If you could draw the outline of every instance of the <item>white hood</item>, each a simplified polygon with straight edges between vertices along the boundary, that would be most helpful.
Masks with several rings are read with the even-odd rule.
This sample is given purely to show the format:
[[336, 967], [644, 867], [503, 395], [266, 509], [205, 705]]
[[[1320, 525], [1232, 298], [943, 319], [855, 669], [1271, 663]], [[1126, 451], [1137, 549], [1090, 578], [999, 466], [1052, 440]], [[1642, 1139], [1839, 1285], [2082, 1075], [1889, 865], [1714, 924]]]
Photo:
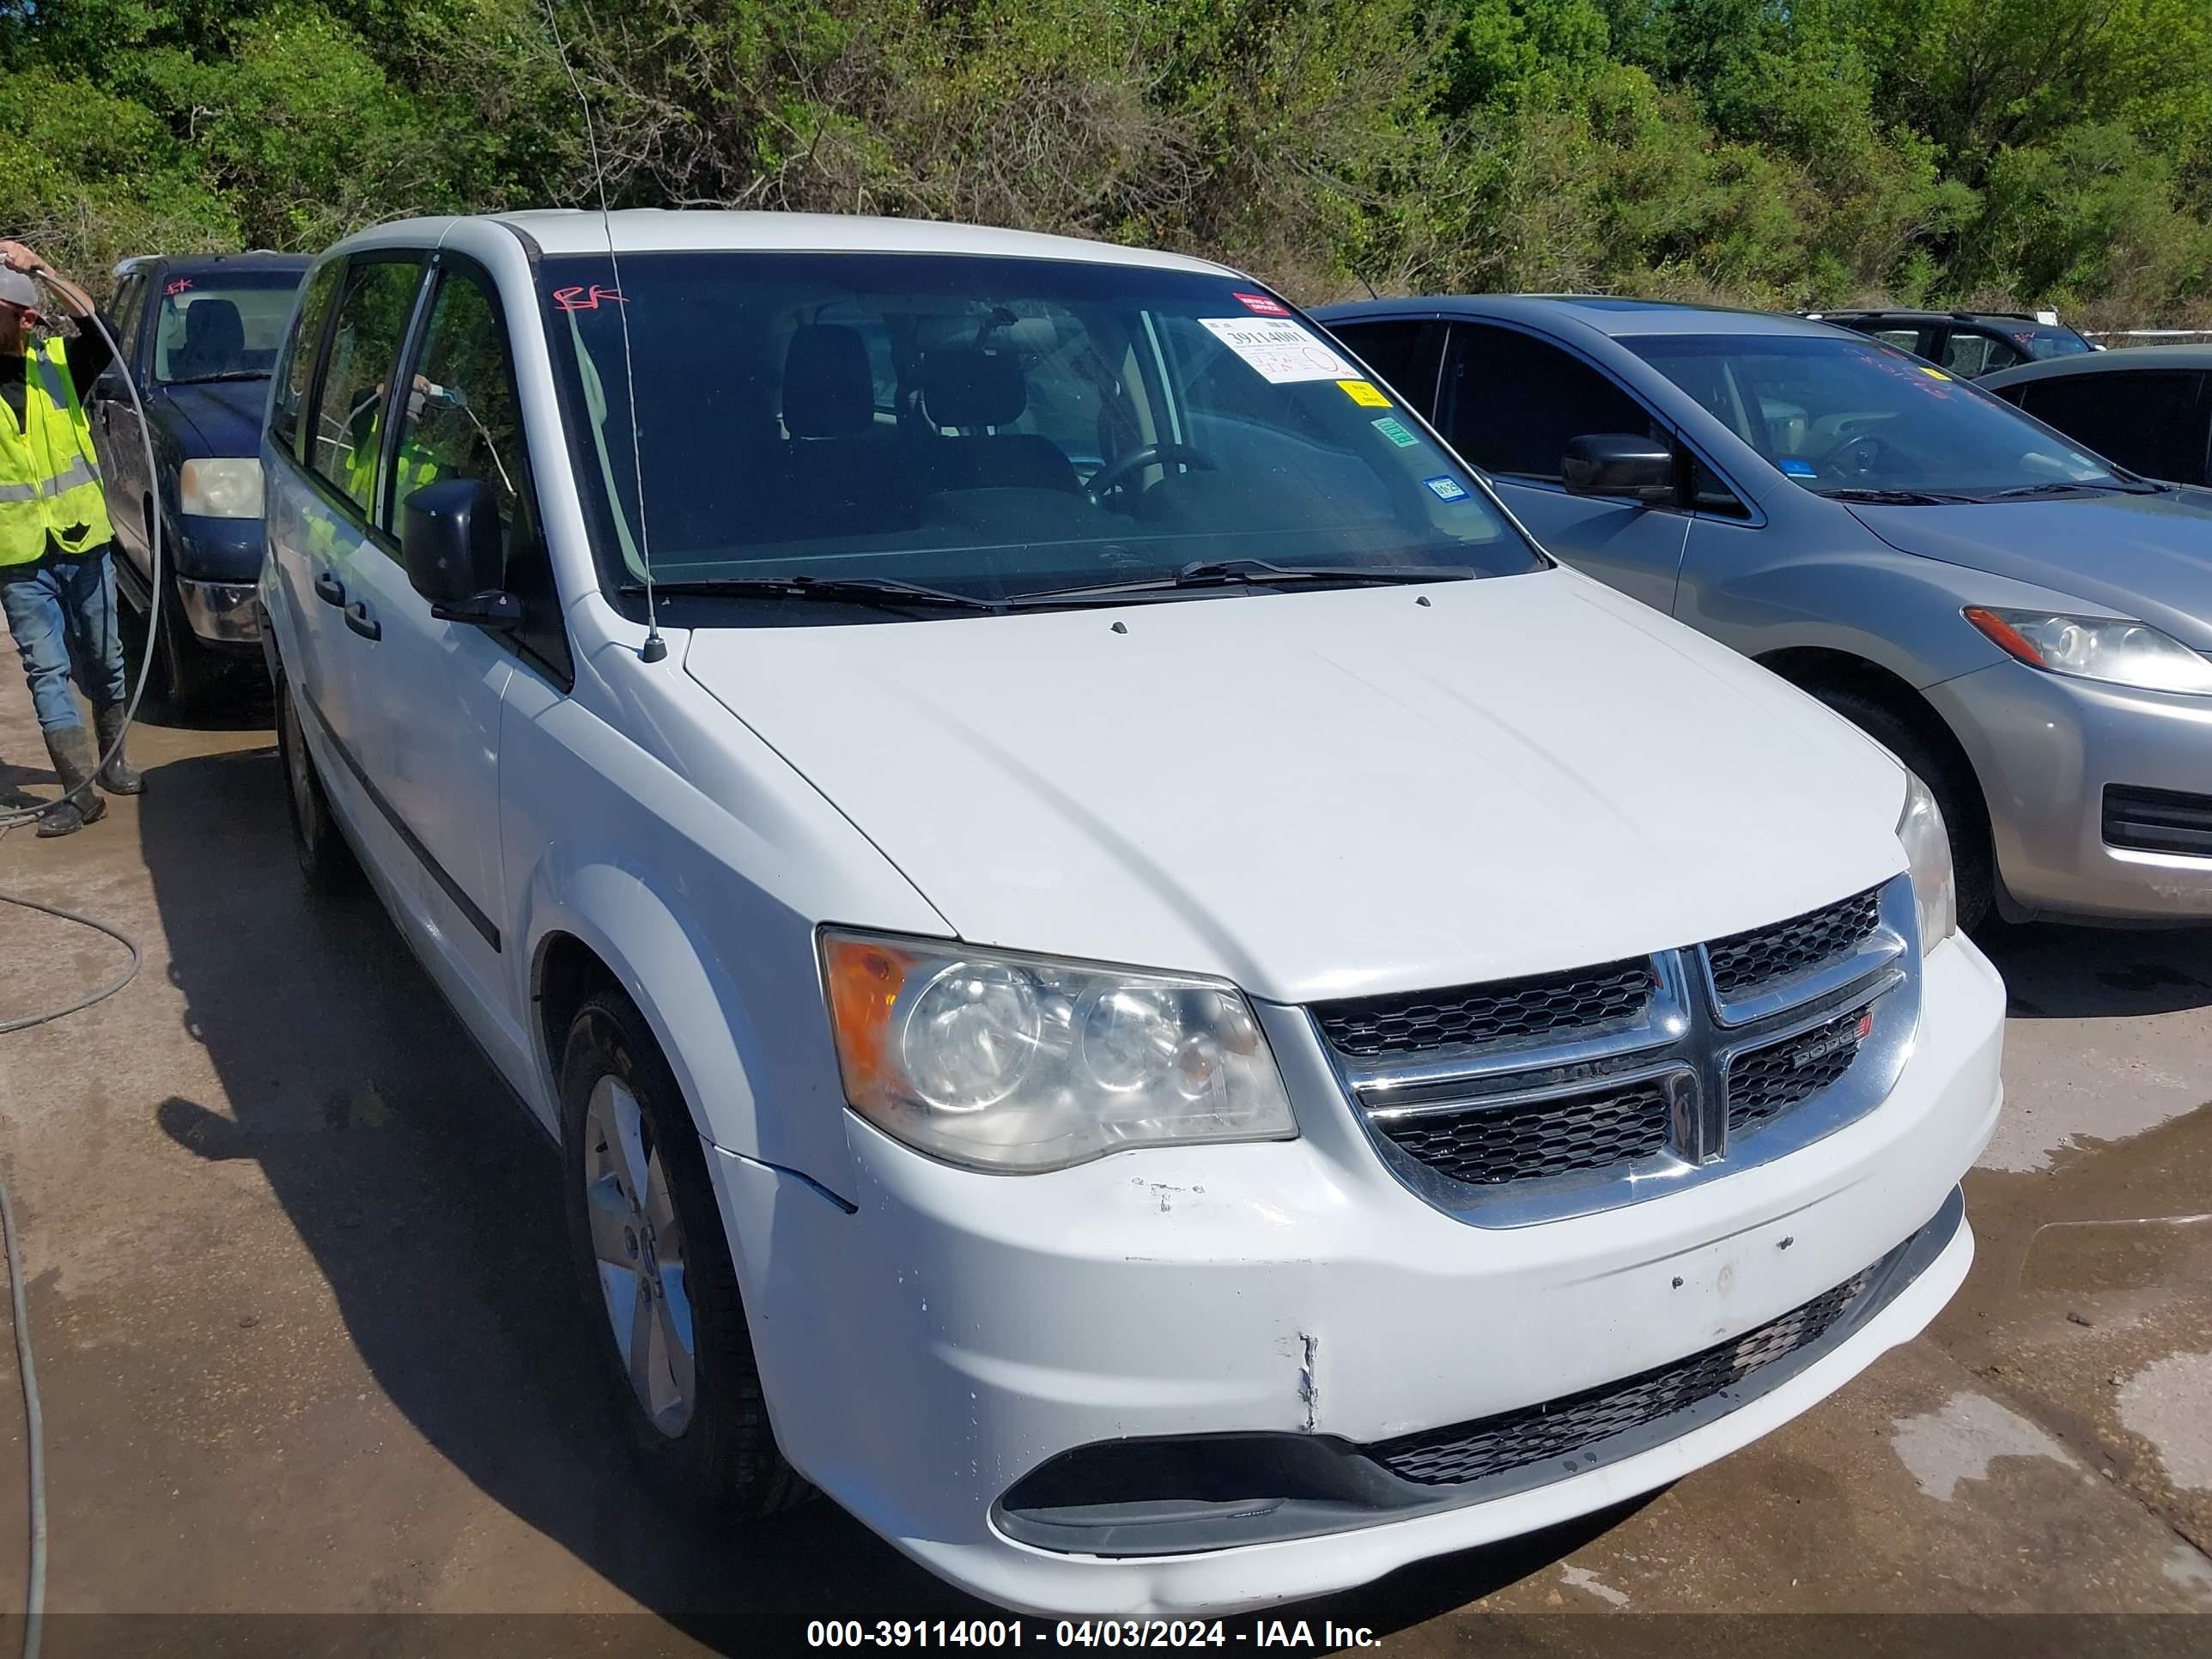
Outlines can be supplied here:
[[1851, 727], [1768, 674], [1667, 619], [1568, 571], [1488, 580], [897, 623], [695, 631], [687, 669], [850, 817], [969, 942], [1224, 976], [1259, 996], [1286, 1002], [1483, 981], [1678, 946], [1786, 917], [1873, 884], [1905, 867], [1893, 830], [1905, 789], [1897, 764]]

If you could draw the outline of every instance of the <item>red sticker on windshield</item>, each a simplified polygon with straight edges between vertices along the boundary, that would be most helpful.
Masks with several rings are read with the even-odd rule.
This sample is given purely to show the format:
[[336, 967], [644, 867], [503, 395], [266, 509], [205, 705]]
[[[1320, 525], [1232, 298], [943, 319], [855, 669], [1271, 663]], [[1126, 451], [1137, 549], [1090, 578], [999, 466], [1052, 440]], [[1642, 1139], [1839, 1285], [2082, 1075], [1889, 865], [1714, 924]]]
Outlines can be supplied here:
[[1264, 295], [1232, 290], [1232, 296], [1250, 311], [1257, 314], [1272, 317], [1286, 318], [1291, 314], [1289, 308], [1275, 299]]
[[616, 290], [592, 284], [587, 288], [582, 285], [559, 288], [552, 291], [551, 297], [557, 308], [565, 312], [598, 309], [602, 301], [625, 304], [627, 300]]
[[192, 280], [189, 278], [180, 278], [171, 282], [166, 286], [165, 294], [173, 297], [192, 288]]

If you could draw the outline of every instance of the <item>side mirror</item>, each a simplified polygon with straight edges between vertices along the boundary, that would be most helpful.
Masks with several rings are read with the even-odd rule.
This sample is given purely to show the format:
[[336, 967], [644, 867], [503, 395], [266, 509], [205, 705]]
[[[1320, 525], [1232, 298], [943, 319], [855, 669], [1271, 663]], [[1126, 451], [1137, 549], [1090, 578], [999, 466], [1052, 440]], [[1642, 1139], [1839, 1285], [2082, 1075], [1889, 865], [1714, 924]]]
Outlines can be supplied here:
[[1678, 496], [1678, 471], [1672, 448], [1649, 437], [1623, 434], [1596, 434], [1575, 437], [1568, 445], [1562, 461], [1562, 476], [1567, 490], [1574, 495], [1627, 496], [1648, 502], [1673, 502]]
[[404, 501], [401, 552], [410, 585], [430, 603], [433, 617], [488, 627], [511, 627], [521, 622], [520, 601], [501, 589], [504, 571], [503, 533], [495, 493], [489, 483], [479, 479], [455, 478], [430, 483], [411, 493]]

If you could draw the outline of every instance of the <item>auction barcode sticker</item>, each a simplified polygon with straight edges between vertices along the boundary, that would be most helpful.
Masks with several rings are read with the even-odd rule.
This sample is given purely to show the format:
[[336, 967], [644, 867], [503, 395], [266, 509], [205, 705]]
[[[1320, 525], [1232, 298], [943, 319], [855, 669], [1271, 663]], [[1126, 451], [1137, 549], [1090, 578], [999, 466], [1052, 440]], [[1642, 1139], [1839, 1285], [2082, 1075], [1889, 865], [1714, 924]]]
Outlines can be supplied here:
[[1355, 380], [1360, 372], [1294, 321], [1255, 318], [1197, 319], [1247, 364], [1270, 383], [1280, 384], [1325, 380]]

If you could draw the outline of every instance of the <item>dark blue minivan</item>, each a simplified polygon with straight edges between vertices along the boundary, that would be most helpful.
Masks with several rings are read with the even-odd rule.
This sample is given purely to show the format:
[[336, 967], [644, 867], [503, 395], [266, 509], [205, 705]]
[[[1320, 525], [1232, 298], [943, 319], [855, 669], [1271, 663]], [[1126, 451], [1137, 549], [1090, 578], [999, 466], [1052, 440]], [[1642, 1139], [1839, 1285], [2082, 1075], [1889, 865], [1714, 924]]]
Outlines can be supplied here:
[[[264, 545], [258, 446], [270, 374], [308, 259], [295, 255], [249, 253], [135, 258], [117, 267], [111, 313], [118, 342], [137, 383], [149, 422], [155, 476], [149, 478], [137, 412], [120, 374], [112, 368], [95, 386], [90, 414], [116, 536], [118, 586], [125, 603], [149, 621], [161, 619], [155, 687], [175, 708], [206, 702], [233, 665], [258, 665], [259, 647], [252, 601]], [[163, 527], [163, 569], [157, 595], [152, 577], [149, 532], [157, 512]]]

